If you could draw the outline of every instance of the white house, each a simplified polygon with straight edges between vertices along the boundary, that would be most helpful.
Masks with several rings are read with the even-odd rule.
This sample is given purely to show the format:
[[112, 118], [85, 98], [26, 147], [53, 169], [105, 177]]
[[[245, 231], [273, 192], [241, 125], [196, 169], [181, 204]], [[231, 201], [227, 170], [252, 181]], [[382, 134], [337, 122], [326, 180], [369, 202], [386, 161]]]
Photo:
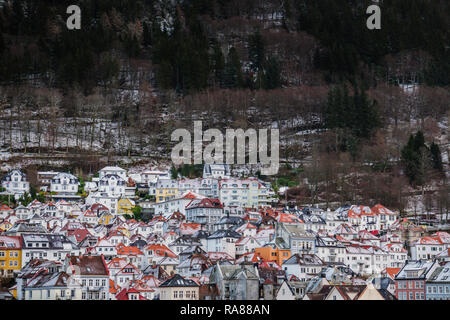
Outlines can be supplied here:
[[56, 193], [60, 195], [75, 195], [78, 191], [78, 187], [80, 184], [78, 178], [72, 174], [61, 172], [63, 173], [59, 173], [52, 178], [50, 187], [50, 191]]
[[446, 232], [437, 232], [431, 236], [427, 236], [419, 238], [411, 247], [411, 255], [413, 260], [426, 259], [433, 259], [437, 255], [450, 248], [450, 234]]
[[316, 254], [319, 258], [328, 263], [344, 263], [345, 261], [346, 249], [344, 245], [336, 239], [331, 237], [319, 237], [319, 235], [316, 239], [315, 249], [316, 247]]
[[126, 180], [116, 174], [109, 174], [102, 176], [99, 180], [98, 185], [98, 189], [100, 193], [104, 193], [109, 197], [121, 197], [125, 196], [125, 194]]
[[170, 179], [170, 175], [168, 171], [154, 170], [146, 170], [140, 173], [140, 175], [141, 183], [145, 183], [154, 182], [159, 178], [160, 179]]
[[230, 168], [228, 164], [205, 164], [203, 170], [203, 178], [214, 178], [221, 179], [230, 178], [231, 176], [231, 172]]
[[294, 254], [282, 264], [282, 267], [288, 276], [293, 275], [303, 282], [307, 281], [313, 278], [319, 274], [326, 265], [322, 259], [317, 256], [313, 254]]
[[106, 193], [98, 192], [92, 192], [86, 197], [85, 202], [86, 205], [90, 206], [97, 203], [102, 205], [106, 207], [110, 212], [111, 214], [116, 215], [117, 213], [118, 202], [120, 198], [119, 196], [111, 196]]
[[154, 215], [156, 216], [161, 215], [165, 216], [177, 211], [186, 216], [186, 210], [185, 212], [186, 206], [193, 200], [198, 199], [202, 199], [205, 197], [194, 192], [184, 192], [181, 196], [166, 200], [161, 202], [155, 203], [150, 205], [150, 207], [154, 208]]
[[32, 215], [32, 211], [28, 208], [22, 205], [19, 205], [19, 206], [15, 208], [15, 213], [18, 218], [22, 220], [27, 220], [31, 218], [33, 214]]
[[254, 237], [250, 236], [245, 236], [240, 239], [235, 243], [236, 251], [236, 256], [240, 256], [244, 254], [254, 252], [255, 248], [261, 247], [263, 245], [257, 241]]
[[80, 283], [81, 283], [81, 300], [109, 300], [109, 291], [110, 287], [109, 278], [109, 274], [107, 266], [103, 256], [99, 256], [74, 256], [66, 257], [65, 262], [65, 269], [67, 273], [72, 274], [72, 278]]
[[236, 242], [241, 238], [240, 234], [234, 231], [228, 230], [218, 230], [209, 236], [206, 240], [206, 246], [207, 252], [223, 252], [228, 253], [231, 257], [235, 258], [236, 252]]
[[26, 174], [21, 171], [16, 169], [11, 171], [3, 177], [1, 185], [6, 191], [6, 193], [14, 195], [15, 198], [18, 199], [23, 196], [25, 192], [28, 193], [30, 192], [30, 187]]
[[53, 261], [59, 261], [67, 255], [79, 254], [79, 250], [75, 244], [69, 240], [66, 236], [58, 234], [23, 234], [22, 237], [23, 241], [22, 250], [22, 266], [28, 263], [32, 258], [47, 259]]
[[198, 223], [206, 225], [206, 230], [212, 231], [214, 223], [218, 222], [222, 216], [223, 212], [223, 207], [219, 199], [203, 198], [205, 199], [194, 199], [187, 205], [186, 210], [186, 221], [191, 222]]
[[231, 179], [224, 179], [219, 181], [220, 195], [220, 199], [224, 206], [232, 206], [254, 208], [258, 207], [259, 203], [259, 182], [255, 179], [256, 180], [244, 179], [237, 179], [233, 178]]
[[99, 179], [101, 179], [106, 176], [109, 175], [116, 175], [120, 177], [124, 180], [127, 180], [127, 173], [125, 169], [115, 166], [107, 166], [100, 170], [99, 171]]

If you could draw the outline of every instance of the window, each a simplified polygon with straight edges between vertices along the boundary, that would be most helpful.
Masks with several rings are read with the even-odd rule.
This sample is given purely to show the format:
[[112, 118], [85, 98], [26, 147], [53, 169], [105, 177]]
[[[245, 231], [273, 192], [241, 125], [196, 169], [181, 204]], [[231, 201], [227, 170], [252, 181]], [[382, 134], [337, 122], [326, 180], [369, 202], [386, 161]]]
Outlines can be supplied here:
[[173, 294], [174, 298], [178, 298], [178, 291], [174, 291]]

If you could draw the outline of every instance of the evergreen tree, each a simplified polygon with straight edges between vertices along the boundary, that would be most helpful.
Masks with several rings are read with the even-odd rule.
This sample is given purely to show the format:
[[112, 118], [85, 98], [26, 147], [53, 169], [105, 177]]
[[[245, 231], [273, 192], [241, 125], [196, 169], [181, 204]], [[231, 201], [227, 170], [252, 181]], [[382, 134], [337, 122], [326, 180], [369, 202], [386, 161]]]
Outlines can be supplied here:
[[144, 22], [143, 25], [143, 43], [145, 47], [147, 47], [151, 45], [152, 43], [151, 28], [147, 22]]
[[172, 165], [172, 166], [170, 170], [171, 178], [173, 179], [177, 179], [178, 177], [178, 171], [176, 167]]
[[354, 93], [351, 98], [345, 85], [343, 88], [336, 87], [330, 90], [325, 108], [324, 118], [326, 127], [330, 129], [337, 128], [342, 128], [350, 130], [355, 137], [360, 138], [370, 138], [376, 128], [380, 127], [381, 123], [377, 110], [376, 102], [370, 100], [365, 92], [360, 90], [355, 85]]
[[281, 87], [281, 84], [280, 65], [276, 57], [272, 56], [267, 60], [266, 65], [264, 77], [264, 88], [267, 89], [273, 89]]
[[419, 156], [416, 151], [415, 148], [415, 140], [413, 135], [410, 135], [409, 139], [407, 144], [402, 148], [401, 153], [402, 160], [405, 168], [405, 174], [409, 179], [411, 185], [414, 182], [417, 175], [418, 168]]
[[212, 57], [212, 68], [214, 72], [214, 74], [215, 82], [221, 84], [223, 83], [225, 64], [224, 56], [220, 47], [219, 43], [216, 41], [214, 45], [214, 51]]
[[249, 58], [251, 63], [251, 67], [252, 71], [257, 72], [261, 70], [262, 69], [265, 57], [265, 45], [262, 37], [259, 30], [256, 30], [249, 38], [248, 43], [249, 41]]
[[432, 154], [428, 148], [425, 144], [423, 133], [420, 131], [418, 131], [415, 136], [411, 135], [407, 143], [401, 151], [402, 162], [403, 162], [405, 169], [405, 175], [408, 177], [411, 184], [419, 185], [423, 185], [428, 178], [428, 170], [432, 161]]
[[433, 168], [439, 171], [439, 172], [443, 172], [442, 156], [441, 153], [439, 146], [434, 142], [433, 141], [430, 147], [430, 151], [432, 160]]
[[225, 66], [224, 75], [224, 87], [229, 88], [235, 88], [242, 87], [243, 82], [242, 73], [242, 69], [240, 60], [236, 50], [234, 47], [231, 47], [228, 54], [227, 61]]

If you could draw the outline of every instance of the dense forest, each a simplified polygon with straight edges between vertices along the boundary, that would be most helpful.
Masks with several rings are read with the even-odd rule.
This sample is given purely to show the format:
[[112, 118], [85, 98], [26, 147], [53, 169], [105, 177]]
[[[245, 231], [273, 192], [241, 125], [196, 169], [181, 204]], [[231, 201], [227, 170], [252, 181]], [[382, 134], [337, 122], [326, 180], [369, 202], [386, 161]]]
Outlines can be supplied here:
[[[156, 86], [166, 89], [173, 88], [184, 94], [213, 86], [228, 88], [272, 89], [288, 83], [290, 76], [279, 76], [286, 59], [306, 59], [304, 49], [312, 49], [309, 65], [301, 68], [313, 71], [324, 70], [323, 78], [328, 84], [345, 80], [363, 81], [369, 85], [375, 85], [386, 78], [397, 83], [412, 79], [432, 85], [449, 85], [450, 61], [448, 48], [450, 3], [444, 0], [381, 1], [382, 17], [382, 29], [373, 31], [364, 27], [367, 16], [365, 10], [372, 1], [348, 0], [239, 0], [133, 1], [108, 0], [60, 1], [41, 0], [37, 1], [11, 0], [4, 4], [0, 16], [1, 81], [5, 83], [20, 83], [29, 79], [31, 75], [51, 87], [68, 88], [77, 83], [86, 95], [96, 86], [121, 85], [126, 80], [120, 77], [120, 64], [122, 59], [144, 59], [156, 65]], [[67, 15], [65, 9], [75, 2], [82, 10], [82, 30], [68, 30], [65, 25]], [[417, 52], [402, 70], [392, 70], [388, 57], [406, 51]]]
[[[448, 209], [448, 138], [450, 54], [450, 2], [445, 0], [205, 0], [7, 0], [0, 3], [0, 147], [12, 154], [6, 162], [18, 164], [26, 153], [42, 160], [45, 155], [53, 159], [61, 157], [87, 173], [116, 156], [167, 159], [171, 145], [168, 138], [175, 127], [192, 128], [192, 120], [202, 119], [205, 127], [237, 127], [241, 128], [277, 126], [280, 130], [283, 167], [279, 177], [273, 178], [276, 186], [294, 186], [287, 197], [301, 203], [361, 201], [376, 202], [402, 209], [410, 204], [408, 196], [417, 192], [425, 198], [432, 189], [431, 206]], [[374, 2], [381, 7], [381, 30], [368, 30], [366, 8]], [[68, 30], [66, 8], [73, 3], [80, 6], [82, 14], [80, 30]], [[415, 143], [416, 137], [424, 141]]]

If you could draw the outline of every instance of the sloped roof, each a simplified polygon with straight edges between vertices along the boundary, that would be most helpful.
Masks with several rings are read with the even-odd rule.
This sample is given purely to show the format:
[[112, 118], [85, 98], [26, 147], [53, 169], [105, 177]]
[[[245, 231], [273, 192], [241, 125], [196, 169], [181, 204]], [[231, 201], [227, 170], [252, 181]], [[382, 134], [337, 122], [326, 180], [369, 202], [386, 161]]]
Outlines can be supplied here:
[[377, 204], [371, 208], [372, 212], [376, 213], [374, 214], [392, 215], [397, 215], [396, 213], [380, 204]]
[[195, 199], [190, 202], [186, 207], [186, 210], [188, 210], [196, 208], [206, 208], [219, 209], [223, 209], [223, 205], [219, 199], [211, 198], [205, 198], [203, 199]]
[[160, 286], [160, 288], [169, 287], [199, 287], [199, 285], [194, 281], [190, 279], [186, 279], [179, 275], [180, 274], [175, 274], [175, 275], [163, 282]]
[[286, 260], [283, 264], [290, 264], [309, 265], [313, 265], [326, 266], [326, 265], [323, 260], [314, 254], [295, 254], [290, 257], [290, 258]]
[[81, 275], [94, 275], [105, 276], [110, 275], [103, 256], [68, 256], [69, 261], [72, 266], [76, 266]]
[[230, 230], [217, 230], [217, 231], [210, 235], [207, 239], [211, 239], [228, 238], [234, 238], [238, 239], [241, 238], [241, 234], [240, 234], [237, 232]]

